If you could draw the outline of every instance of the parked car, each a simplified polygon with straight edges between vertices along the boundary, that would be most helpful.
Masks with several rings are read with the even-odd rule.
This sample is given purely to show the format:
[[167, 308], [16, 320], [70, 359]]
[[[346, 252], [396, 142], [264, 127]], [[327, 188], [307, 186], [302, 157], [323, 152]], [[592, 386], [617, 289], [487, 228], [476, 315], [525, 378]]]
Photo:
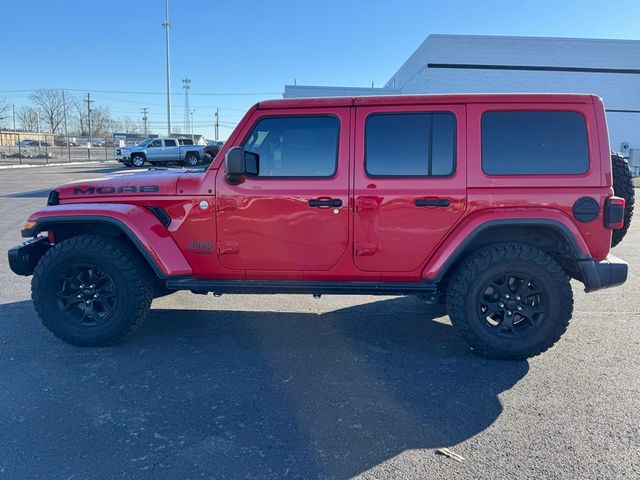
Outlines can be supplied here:
[[171, 163], [177, 163], [190, 166], [196, 166], [202, 162], [205, 158], [204, 146], [190, 145], [180, 145], [178, 139], [174, 138], [155, 138], [145, 140], [136, 146], [131, 148], [124, 147], [116, 149], [116, 159], [120, 162], [129, 167], [133, 166], [138, 167], [143, 166], [145, 162], [155, 165]]
[[[587, 293], [619, 285], [627, 280], [628, 264], [610, 254], [611, 245], [622, 240], [631, 219], [634, 197], [629, 166], [619, 155], [610, 155], [604, 105], [598, 96], [565, 94], [420, 95], [316, 99], [291, 99], [260, 102], [244, 117], [210, 167], [204, 171], [155, 170], [70, 183], [50, 191], [47, 206], [30, 215], [21, 233], [29, 241], [8, 251], [10, 268], [19, 275], [32, 275], [32, 300], [44, 325], [62, 340], [79, 345], [104, 345], [119, 341], [144, 321], [153, 298], [183, 289], [202, 294], [257, 293], [419, 295], [446, 306], [452, 323], [477, 354], [500, 359], [525, 359], [550, 349], [566, 330], [574, 308], [570, 277], [583, 284]], [[140, 151], [168, 147], [159, 138]]]
[[207, 154], [212, 158], [210, 159], [214, 159], [222, 147], [222, 142], [215, 141], [211, 140], [208, 140], [204, 150], [206, 154]]
[[25, 148], [31, 145], [34, 141], [29, 139], [24, 139], [26, 140], [22, 140], [16, 143], [16, 146], [18, 146], [22, 148]]

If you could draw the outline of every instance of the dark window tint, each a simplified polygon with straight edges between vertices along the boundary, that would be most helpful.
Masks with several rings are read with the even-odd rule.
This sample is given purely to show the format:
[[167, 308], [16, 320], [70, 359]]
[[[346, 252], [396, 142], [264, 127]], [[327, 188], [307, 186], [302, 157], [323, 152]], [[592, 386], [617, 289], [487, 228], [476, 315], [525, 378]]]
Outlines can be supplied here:
[[175, 140], [165, 140], [165, 147], [173, 147], [177, 146], [177, 144]]
[[581, 174], [588, 170], [589, 162], [586, 126], [584, 119], [579, 113], [554, 111], [511, 111], [507, 112], [488, 112], [482, 115], [482, 165], [484, 173], [498, 175], [507, 174]]
[[149, 148], [161, 147], [162, 145], [162, 141], [160, 140], [154, 140], [148, 145], [148, 149]]
[[336, 118], [327, 116], [323, 117], [317, 116], [311, 117], [294, 116], [266, 118], [261, 120], [255, 126], [244, 145], [245, 150], [259, 154], [260, 168], [260, 177], [329, 177], [334, 175], [336, 170], [339, 129], [339, 123]]
[[410, 114], [377, 114], [369, 116], [366, 121], [365, 136], [365, 165], [368, 176], [403, 176], [410, 177], [447, 176], [453, 174], [455, 159], [455, 115], [448, 113], [412, 113]]

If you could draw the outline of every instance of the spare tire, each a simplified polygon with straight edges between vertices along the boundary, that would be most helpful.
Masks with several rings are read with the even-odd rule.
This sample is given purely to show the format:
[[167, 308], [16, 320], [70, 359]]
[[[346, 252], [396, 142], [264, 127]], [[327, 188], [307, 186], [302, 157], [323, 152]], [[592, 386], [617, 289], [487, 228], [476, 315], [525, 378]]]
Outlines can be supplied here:
[[612, 237], [611, 246], [614, 247], [619, 244], [627, 233], [633, 214], [635, 199], [635, 195], [631, 170], [628, 162], [621, 153], [614, 152], [611, 154], [613, 181], [613, 187], [615, 195], [625, 199], [624, 225], [621, 229], [613, 230]]

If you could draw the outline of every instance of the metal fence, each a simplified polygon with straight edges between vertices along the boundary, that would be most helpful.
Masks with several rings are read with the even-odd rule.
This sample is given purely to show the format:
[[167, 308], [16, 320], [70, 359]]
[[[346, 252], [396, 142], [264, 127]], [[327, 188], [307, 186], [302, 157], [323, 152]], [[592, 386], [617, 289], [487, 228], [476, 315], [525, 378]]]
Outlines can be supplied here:
[[74, 138], [67, 141], [64, 137], [50, 134], [17, 132], [2, 130], [0, 134], [0, 165], [15, 164], [38, 164], [61, 163], [95, 161], [107, 161], [114, 160], [115, 154], [115, 146], [111, 138]]

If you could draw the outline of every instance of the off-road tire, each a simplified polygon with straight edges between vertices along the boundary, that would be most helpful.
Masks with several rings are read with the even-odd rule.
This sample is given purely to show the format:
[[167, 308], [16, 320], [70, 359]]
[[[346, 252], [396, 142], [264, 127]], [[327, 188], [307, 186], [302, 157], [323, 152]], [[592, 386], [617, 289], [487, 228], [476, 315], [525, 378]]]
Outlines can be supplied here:
[[187, 154], [184, 161], [187, 166], [193, 167], [197, 166], [200, 162], [200, 158], [195, 154], [190, 153], [188, 154]]
[[144, 166], [145, 160], [145, 159], [144, 155], [140, 154], [133, 154], [131, 158], [131, 162], [133, 166], [138, 168]]
[[[82, 235], [65, 240], [57, 244], [42, 257], [35, 269], [32, 280], [32, 298], [36, 311], [42, 322], [55, 336], [71, 344], [85, 346], [103, 346], [117, 343], [143, 323], [150, 307], [154, 292], [149, 268], [136, 251], [125, 243], [113, 238], [95, 235]], [[66, 288], [61, 286], [63, 273], [74, 266], [87, 264], [95, 266], [112, 280], [115, 304], [110, 313], [102, 323], [86, 325], [77, 320], [69, 311], [63, 312], [58, 294]], [[78, 305], [73, 307], [76, 311], [82, 306]]]
[[[540, 250], [527, 245], [514, 243], [498, 243], [481, 248], [472, 254], [458, 266], [452, 277], [447, 290], [447, 307], [451, 321], [461, 335], [471, 346], [475, 353], [494, 359], [522, 360], [540, 354], [554, 345], [566, 330], [571, 319], [573, 307], [573, 295], [568, 276], [553, 258]], [[536, 289], [541, 291], [546, 304], [545, 311], [535, 325], [528, 328], [523, 335], [509, 338], [498, 335], [488, 326], [478, 308], [486, 284], [492, 278], [513, 274], [519, 274], [526, 278], [532, 279]]]
[[625, 236], [630, 225], [633, 214], [635, 199], [635, 194], [632, 177], [632, 173], [628, 162], [621, 153], [613, 152], [611, 156], [612, 163], [613, 183], [614, 194], [625, 199], [624, 225], [621, 229], [613, 230], [612, 235], [611, 246], [614, 247], [620, 243]]

